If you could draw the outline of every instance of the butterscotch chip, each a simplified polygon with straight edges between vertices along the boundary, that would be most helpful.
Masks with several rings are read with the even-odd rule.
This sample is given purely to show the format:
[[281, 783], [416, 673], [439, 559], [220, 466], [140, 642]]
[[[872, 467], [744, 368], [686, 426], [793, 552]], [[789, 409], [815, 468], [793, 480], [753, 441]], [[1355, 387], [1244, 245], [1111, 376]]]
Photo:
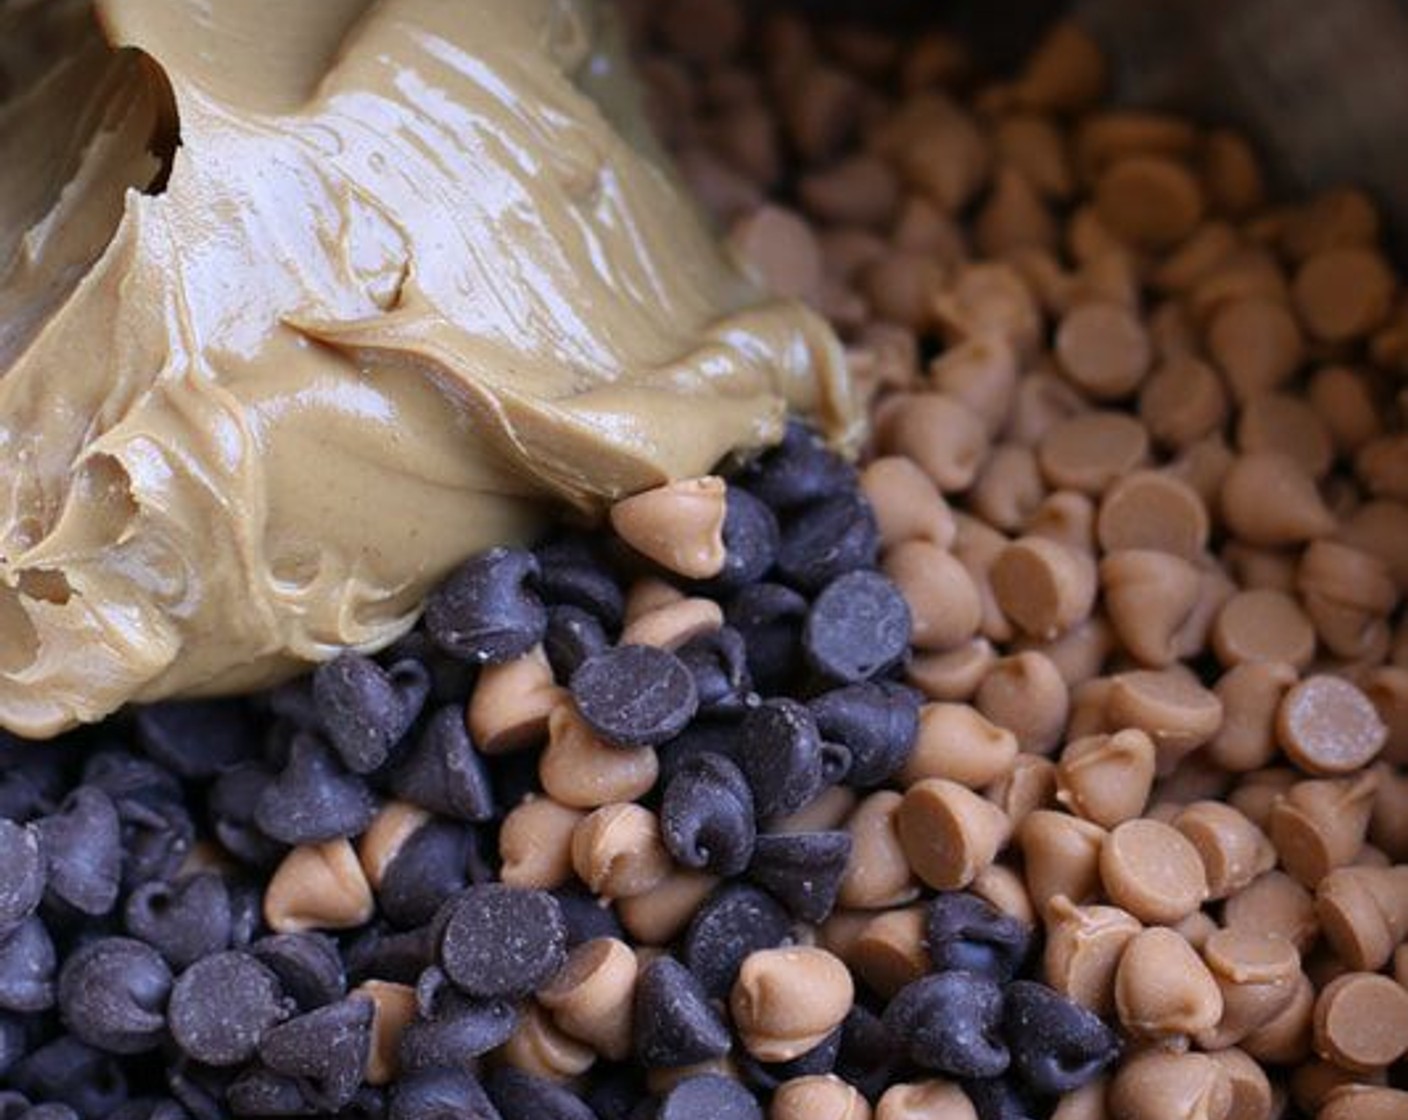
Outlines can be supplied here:
[[1217, 801], [1201, 800], [1188, 805], [1172, 820], [1173, 825], [1196, 849], [1204, 867], [1212, 900], [1226, 899], [1275, 866], [1276, 854], [1268, 838], [1252, 821], [1232, 806]]
[[1246, 401], [1261, 393], [1278, 388], [1290, 379], [1306, 360], [1306, 347], [1300, 326], [1291, 311], [1279, 300], [1262, 295], [1224, 301], [1217, 309], [1207, 327], [1206, 343], [1209, 356], [1226, 379], [1228, 387], [1237, 400]]
[[557, 1027], [574, 1038], [589, 1045], [602, 1056], [615, 1061], [623, 1060], [629, 1055], [632, 1043], [632, 1009], [639, 964], [636, 954], [624, 942], [611, 938], [601, 938], [581, 943], [570, 952], [562, 969], [537, 995], [537, 999], [551, 1014]]
[[1138, 404], [1138, 415], [1153, 439], [1163, 447], [1181, 449], [1220, 429], [1227, 419], [1229, 408], [1227, 392], [1216, 371], [1205, 361], [1193, 354], [1177, 354], [1165, 357], [1142, 384]]
[[790, 1061], [816, 1046], [838, 1026], [852, 1006], [854, 990], [850, 972], [840, 960], [825, 950], [800, 946], [754, 951], [744, 959], [730, 996], [730, 1011], [744, 1046], [754, 1057], [766, 1062]]
[[723, 613], [719, 604], [708, 598], [692, 596], [682, 598], [636, 616], [623, 628], [618, 640], [620, 645], [643, 645], [674, 651], [698, 637], [716, 632], [723, 626]]
[[1331, 533], [1336, 529], [1336, 520], [1316, 489], [1314, 480], [1304, 472], [1295, 460], [1274, 452], [1260, 452], [1239, 456], [1225, 477], [1221, 497], [1222, 514], [1230, 530], [1244, 540], [1256, 545], [1277, 546], [1300, 544]]
[[1238, 1047], [1229, 1047], [1209, 1054], [1210, 1058], [1220, 1066], [1227, 1077], [1231, 1088], [1232, 1103], [1226, 1120], [1271, 1120], [1277, 1101], [1276, 1094], [1263, 1067]]
[[1198, 908], [1208, 897], [1206, 874], [1196, 848], [1172, 826], [1155, 820], [1140, 819], [1123, 822], [1109, 834], [1101, 850], [1100, 861], [1101, 880], [1110, 899], [1144, 922], [1169, 924], [1179, 921]]
[[1374, 973], [1353, 972], [1337, 977], [1321, 990], [1316, 1000], [1313, 1021], [1315, 1050], [1324, 1058], [1352, 1071], [1369, 1072], [1387, 1067], [1408, 1052], [1408, 991], [1386, 976]]
[[1296, 307], [1311, 334], [1324, 341], [1337, 342], [1362, 337], [1377, 328], [1388, 316], [1397, 286], [1393, 271], [1379, 251], [1358, 246], [1328, 249], [1313, 254], [1302, 264], [1295, 277], [1293, 291]]
[[941, 891], [964, 888], [985, 867], [991, 864], [1010, 836], [1011, 824], [999, 808], [957, 783], [941, 779], [925, 779], [908, 788], [895, 815], [895, 827], [906, 858], [913, 871], [928, 885]]
[[930, 700], [944, 702], [956, 702], [970, 700], [998, 657], [988, 637], [973, 638], [952, 650], [938, 653], [912, 655], [905, 667], [906, 680]]
[[885, 998], [890, 998], [902, 988], [925, 975], [931, 967], [925, 936], [926, 906], [912, 906], [889, 910], [870, 917], [858, 932], [845, 955], [847, 963], [870, 989]]
[[1289, 758], [1301, 769], [1311, 774], [1326, 775], [1348, 774], [1367, 766], [1382, 749], [1387, 741], [1388, 730], [1368, 696], [1353, 684], [1341, 678], [1318, 674], [1291, 686], [1277, 709], [1276, 728], [1279, 743]]
[[1047, 983], [1074, 1001], [1103, 1016], [1107, 1016], [1114, 1010], [1116, 970], [1128, 944], [1144, 927], [1124, 910], [1108, 906], [1077, 906], [1064, 896], [1056, 896], [1047, 907], [1046, 941], [1043, 958], [1043, 974]]
[[673, 482], [619, 501], [610, 510], [611, 525], [619, 537], [642, 554], [672, 572], [690, 579], [706, 579], [718, 574], [726, 561], [723, 534], [727, 487], [723, 479], [712, 475]]
[[1263, 661], [1288, 663], [1302, 670], [1314, 658], [1316, 643], [1315, 629], [1294, 598], [1276, 589], [1252, 589], [1235, 593], [1221, 608], [1212, 626], [1211, 637], [1213, 647], [1220, 661], [1228, 667], [1249, 661]]
[[1200, 951], [1222, 994], [1224, 1012], [1215, 1027], [1197, 1034], [1196, 1041], [1203, 1049], [1216, 1050], [1236, 1043], [1280, 1014], [1294, 998], [1301, 972], [1299, 954], [1290, 942], [1278, 934], [1221, 928], [1211, 933]]
[[768, 1115], [770, 1120], [871, 1120], [871, 1106], [864, 1096], [853, 1086], [833, 1074], [806, 1076], [785, 1081], [774, 1092]]
[[1071, 490], [1061, 490], [1049, 494], [1030, 518], [1027, 529], [1027, 536], [1048, 539], [1067, 546], [1082, 555], [1092, 554], [1094, 550], [1095, 504], [1090, 496]]
[[1178, 660], [1181, 650], [1181, 633], [1198, 605], [1203, 585], [1198, 568], [1172, 553], [1151, 550], [1127, 549], [1108, 554], [1100, 561], [1099, 570], [1103, 601], [1111, 624], [1122, 644], [1141, 665], [1156, 668], [1168, 666]]
[[1095, 899], [1100, 889], [1100, 853], [1108, 838], [1107, 831], [1093, 823], [1063, 812], [1042, 809], [1031, 812], [1022, 823], [1016, 839], [1023, 858], [1024, 873], [1029, 893], [1038, 912], [1044, 913], [1053, 900], [1062, 895], [1077, 905]]
[[278, 933], [293, 933], [315, 930], [353, 929], [368, 922], [375, 911], [372, 891], [351, 842], [343, 837], [322, 843], [302, 845], [291, 849], [273, 873], [265, 890], [263, 901], [263, 914], [269, 928]]
[[1119, 400], [1133, 393], [1149, 371], [1153, 356], [1149, 337], [1138, 317], [1129, 308], [1110, 302], [1090, 302], [1075, 307], [1062, 318], [1055, 335], [1054, 353], [1062, 371], [1071, 382], [1088, 395], [1098, 400]]
[[1314, 898], [1306, 888], [1282, 871], [1274, 870], [1265, 873], [1227, 899], [1223, 911], [1224, 924], [1229, 928], [1282, 935], [1302, 953], [1307, 951], [1320, 933]]
[[[1005, 262], [966, 263], [959, 268], [952, 284], [935, 302], [935, 310], [947, 340], [955, 343], [974, 338], [997, 337], [1005, 339], [1020, 359], [1029, 359], [1037, 352], [1044, 329], [1042, 314], [1035, 298], [1016, 269]], [[951, 153], [943, 152], [942, 159], [951, 160]]]
[[1236, 441], [1238, 449], [1244, 453], [1268, 451], [1282, 454], [1294, 460], [1312, 477], [1321, 478], [1328, 473], [1334, 461], [1335, 451], [1328, 428], [1314, 409], [1302, 399], [1283, 392], [1262, 392], [1245, 401], [1237, 420]]
[[1263, 174], [1256, 154], [1251, 144], [1244, 136], [1230, 129], [1213, 129], [1206, 135], [1202, 150], [1203, 181], [1210, 205], [1218, 212], [1237, 218], [1246, 216], [1264, 205], [1266, 189]]
[[858, 804], [844, 826], [852, 841], [851, 853], [839, 888], [838, 903], [844, 907], [859, 909], [881, 909], [911, 901], [919, 891], [899, 837], [897, 818], [903, 795], [891, 790], [882, 790], [871, 794]]
[[1208, 741], [1222, 724], [1222, 706], [1215, 694], [1203, 687], [1191, 673], [1180, 666], [1161, 670], [1135, 670], [1112, 677], [1104, 705], [1107, 718], [1114, 727], [1132, 727], [1144, 730], [1155, 743], [1158, 773], [1167, 775], [1179, 760]]
[[1114, 484], [1102, 496], [1096, 522], [1096, 533], [1101, 549], [1107, 553], [1127, 549], [1152, 549], [1172, 553], [1190, 561], [1196, 560], [1206, 547], [1210, 529], [1207, 509], [1196, 491], [1187, 484], [1166, 474], [1145, 470], [1134, 472]]
[[641, 894], [614, 900], [612, 905], [626, 930], [636, 942], [646, 946], [662, 946], [672, 941], [683, 931], [701, 904], [718, 885], [718, 877], [702, 872], [682, 870], [676, 868], [651, 890]]
[[1008, 775], [985, 790], [985, 796], [1001, 808], [1013, 825], [1014, 830], [1019, 829], [1023, 821], [1034, 811], [1054, 805], [1056, 788], [1055, 766], [1049, 759], [1029, 753], [1020, 753], [1015, 759]]
[[1117, 160], [1101, 174], [1094, 188], [1095, 206], [1103, 222], [1119, 237], [1139, 249], [1155, 251], [1168, 249], [1190, 235], [1202, 220], [1206, 206], [1199, 181], [1181, 162], [1155, 155], [1136, 155]]
[[658, 758], [653, 748], [623, 750], [606, 743], [590, 729], [572, 702], [566, 701], [555, 706], [548, 720], [548, 743], [539, 759], [538, 774], [544, 789], [550, 797], [561, 805], [576, 809], [593, 809], [616, 802], [627, 802], [642, 796], [654, 786], [659, 772]]
[[1173, 293], [1184, 292], [1215, 269], [1224, 259], [1240, 247], [1240, 238], [1236, 230], [1225, 222], [1209, 221], [1201, 225], [1193, 234], [1161, 260], [1148, 279], [1149, 286], [1157, 290]]
[[1144, 464], [1149, 452], [1148, 432], [1142, 424], [1125, 413], [1105, 411], [1091, 411], [1057, 423], [1043, 437], [1037, 451], [1038, 461], [1046, 481], [1052, 488], [1075, 490], [1094, 495], [1100, 494], [1119, 478]]
[[1312, 1020], [1316, 996], [1315, 987], [1309, 977], [1302, 974], [1295, 982], [1295, 991], [1286, 1008], [1278, 1015], [1243, 1039], [1242, 1048], [1256, 1060], [1270, 1064], [1287, 1065], [1303, 1061], [1311, 1056]]
[[1206, 748], [1210, 759], [1227, 770], [1240, 773], [1255, 770], [1268, 764], [1276, 753], [1275, 721], [1281, 698], [1299, 676], [1294, 666], [1278, 661], [1253, 661], [1236, 664], [1220, 677], [1213, 690], [1223, 705], [1223, 722]]
[[350, 992], [351, 998], [367, 998], [374, 1007], [371, 1031], [371, 1043], [368, 1054], [365, 1077], [370, 1085], [386, 1085], [395, 1078], [399, 1069], [399, 1055], [401, 1036], [416, 1014], [416, 993], [414, 987], [375, 979], [366, 981]]
[[991, 722], [977, 709], [965, 704], [931, 703], [921, 707], [918, 732], [913, 749], [899, 775], [899, 782], [906, 786], [927, 778], [946, 778], [973, 789], [985, 787], [1010, 773], [1018, 753], [1018, 740], [1012, 732]]
[[1074, 688], [1095, 677], [1101, 672], [1107, 659], [1116, 646], [1116, 638], [1110, 623], [1102, 614], [1094, 614], [1054, 641], [1042, 642], [1026, 637], [1017, 640], [1017, 648], [1041, 653], [1052, 663], [1068, 687]]
[[924, 541], [941, 548], [948, 548], [952, 543], [956, 530], [952, 513], [934, 482], [907, 457], [888, 456], [875, 459], [861, 473], [860, 486], [874, 511], [883, 549], [889, 549], [909, 541]]
[[917, 464], [942, 493], [961, 492], [973, 484], [988, 449], [988, 435], [982, 421], [963, 404], [947, 394], [926, 392], [907, 395], [897, 407], [890, 423], [878, 429], [877, 436], [882, 450], [907, 457]]
[[1088, 178], [1092, 178], [1117, 158], [1129, 155], [1150, 154], [1178, 157], [1191, 156], [1197, 148], [1198, 130], [1184, 117], [1173, 113], [1147, 110], [1102, 108], [1082, 117], [1078, 125], [1075, 138], [1077, 160], [1081, 171]]
[[1297, 783], [1272, 805], [1267, 830], [1284, 869], [1304, 885], [1313, 887], [1334, 869], [1351, 863], [1363, 845], [1379, 780], [1376, 773], [1364, 772], [1356, 777], [1334, 780], [1311, 780]]
[[976, 635], [982, 616], [982, 605], [977, 586], [962, 563], [945, 549], [922, 539], [896, 544], [884, 557], [883, 568], [909, 606], [911, 618], [911, 645], [920, 650], [940, 652], [960, 646]]
[[1095, 565], [1090, 557], [1054, 540], [1030, 536], [1008, 544], [993, 562], [990, 574], [994, 593], [1004, 615], [1030, 636], [1049, 641], [1067, 631], [1090, 614], [1096, 592]]
[[547, 1010], [535, 1001], [528, 1001], [520, 1007], [516, 1025], [510, 1037], [495, 1051], [496, 1057], [506, 1065], [554, 1081], [565, 1081], [585, 1073], [595, 1062], [597, 1055], [592, 1047], [572, 1037], [559, 1028]]
[[1350, 968], [1363, 971], [1377, 971], [1387, 965], [1408, 934], [1408, 866], [1401, 865], [1381, 867], [1352, 866], [1331, 871], [1317, 886], [1315, 907], [1325, 938], [1341, 960]]
[[1022, 172], [1013, 167], [998, 167], [991, 188], [973, 223], [974, 244], [983, 256], [999, 257], [1028, 248], [1053, 248], [1058, 240], [1056, 221], [1041, 195]]
[[1011, 733], [1021, 751], [1044, 753], [1055, 749], [1065, 729], [1069, 710], [1069, 695], [1057, 666], [1042, 652], [1028, 650], [1002, 659], [993, 664], [974, 695], [974, 705], [988, 720]]
[[968, 888], [972, 894], [987, 901], [999, 911], [1029, 926], [1035, 926], [1041, 917], [1037, 913], [1021, 877], [1015, 870], [1000, 863], [995, 863], [980, 871]]
[[520, 658], [502, 664], [485, 666], [480, 671], [467, 708], [467, 723], [472, 739], [483, 753], [495, 755], [531, 748], [541, 743], [547, 735], [549, 716], [560, 703], [566, 692], [555, 683], [551, 667], [542, 648], [538, 646]]
[[948, 1081], [937, 1079], [921, 1082], [895, 1084], [886, 1089], [878, 1101], [873, 1120], [931, 1120], [940, 1116], [945, 1120], [978, 1120], [978, 1112], [960, 1086]]
[[1064, 748], [1056, 771], [1059, 801], [1080, 816], [1108, 829], [1143, 812], [1153, 783], [1155, 768], [1155, 749], [1152, 741], [1143, 731], [1128, 729], [1111, 735], [1092, 736], [1072, 741]]
[[1307, 399], [1326, 426], [1336, 447], [1342, 454], [1351, 455], [1382, 433], [1384, 421], [1378, 386], [1364, 370], [1342, 365], [1330, 365], [1318, 369], [1310, 379], [1307, 389]]
[[967, 504], [971, 511], [1004, 532], [1017, 532], [1026, 524], [1046, 494], [1036, 454], [1031, 448], [1015, 443], [1003, 443], [993, 449], [968, 496]]
[[1118, 1120], [1229, 1120], [1232, 1103], [1231, 1082], [1223, 1068], [1209, 1056], [1195, 1053], [1174, 1053], [1153, 1049], [1128, 1059], [1113, 1076], [1108, 1096], [1110, 1115]]
[[663, 843], [656, 815], [640, 805], [627, 803], [606, 805], [587, 815], [574, 829], [571, 851], [573, 870], [593, 894], [613, 899], [646, 894], [666, 879], [672, 868], [671, 858]]
[[1120, 958], [1115, 977], [1115, 1004], [1122, 1027], [1137, 1038], [1160, 1040], [1195, 1035], [1212, 1029], [1222, 1017], [1224, 1006], [1221, 990], [1209, 969], [1184, 937], [1172, 930], [1156, 926], [1139, 932], [1130, 940]]
[[502, 862], [499, 878], [510, 886], [541, 889], [552, 889], [563, 885], [572, 877], [571, 846], [573, 832], [586, 813], [561, 804], [548, 796], [529, 798], [508, 813], [500, 828], [498, 846]]
[[995, 436], [1008, 421], [1018, 384], [1018, 359], [1011, 343], [999, 335], [967, 338], [932, 359], [927, 368], [927, 379], [935, 389], [957, 399], [982, 420], [990, 435]]
[[1003, 163], [1019, 169], [1038, 191], [1051, 198], [1062, 199], [1069, 197], [1074, 188], [1073, 170], [1061, 129], [1050, 117], [1036, 113], [1014, 113], [1004, 116], [996, 122], [993, 138], [999, 158]]
[[1387, 1087], [1356, 1084], [1334, 1089], [1327, 1094], [1317, 1115], [1317, 1120], [1396, 1120], [1408, 1114], [1408, 1092]]
[[933, 303], [947, 281], [944, 268], [930, 256], [915, 251], [901, 251], [888, 253], [861, 271], [860, 287], [877, 316], [919, 332], [929, 329], [933, 323]]

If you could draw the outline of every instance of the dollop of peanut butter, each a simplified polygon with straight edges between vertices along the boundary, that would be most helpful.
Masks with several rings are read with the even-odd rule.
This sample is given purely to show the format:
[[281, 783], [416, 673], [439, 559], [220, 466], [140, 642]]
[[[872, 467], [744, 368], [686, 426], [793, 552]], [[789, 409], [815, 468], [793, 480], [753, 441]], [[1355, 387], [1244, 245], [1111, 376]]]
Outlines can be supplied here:
[[838, 442], [854, 441], [859, 420], [838, 345], [821, 320], [798, 304], [765, 298], [725, 254], [649, 140], [610, 14], [593, 0], [96, 0], [21, 0], [0, 14], [0, 90], [0, 404], [0, 726], [36, 738], [103, 716], [128, 701], [236, 691], [267, 684], [343, 647], [379, 648], [410, 628], [428, 587], [463, 557], [491, 543], [530, 539], [564, 503], [591, 515], [625, 494], [695, 475], [777, 438], [788, 406], [812, 414]]

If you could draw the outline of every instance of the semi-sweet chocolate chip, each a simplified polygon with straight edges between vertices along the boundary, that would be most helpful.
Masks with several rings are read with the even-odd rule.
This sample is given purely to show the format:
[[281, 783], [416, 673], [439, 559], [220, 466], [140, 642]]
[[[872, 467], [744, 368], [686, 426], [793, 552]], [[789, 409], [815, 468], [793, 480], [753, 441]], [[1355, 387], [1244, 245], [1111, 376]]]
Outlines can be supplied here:
[[1003, 1030], [1010, 1052], [1014, 1071], [1033, 1091], [1050, 1097], [1072, 1092], [1099, 1075], [1120, 1053], [1117, 1035], [1095, 1014], [1042, 984], [1027, 980], [1016, 980], [1003, 992]]
[[732, 1045], [727, 1024], [711, 1003], [705, 989], [692, 971], [670, 956], [661, 956], [643, 967], [637, 983], [634, 1009], [635, 1049], [638, 1059], [649, 1067], [679, 1067], [692, 1065], [727, 1054]]
[[666, 650], [640, 645], [626, 645], [609, 649], [586, 660], [572, 675], [570, 687], [578, 709], [587, 724], [607, 741], [625, 747], [657, 746], [681, 732], [698, 710], [698, 697], [692, 674], [680, 659]]
[[910, 608], [891, 580], [873, 571], [851, 571], [826, 585], [810, 606], [802, 632], [802, 644], [810, 665], [824, 677], [842, 683], [854, 683], [872, 678], [899, 662], [909, 647], [912, 622]]
[[557, 901], [547, 892], [514, 888], [495, 883], [469, 887], [444, 903], [436, 956], [449, 979], [467, 994], [482, 999], [516, 998], [530, 993], [550, 978], [566, 959], [566, 927]]
[[196, 1061], [213, 1066], [234, 1066], [253, 1058], [262, 1035], [291, 1015], [292, 1003], [282, 992], [275, 974], [251, 955], [237, 951], [226, 951], [203, 958], [180, 975], [172, 989], [167, 1014], [171, 1036], [182, 1052]]
[[67, 958], [58, 976], [58, 1006], [63, 1022], [76, 1037], [104, 1051], [120, 1054], [135, 1054], [157, 1047], [165, 1036], [165, 1006], [172, 989], [173, 977], [169, 965], [152, 947], [131, 938], [107, 937], [86, 944]]
[[425, 630], [442, 650], [458, 658], [484, 664], [502, 663], [522, 655], [543, 639], [547, 623], [547, 610], [532, 586], [539, 574], [538, 559], [524, 549], [496, 548], [476, 555], [462, 565], [430, 595], [425, 608]]
[[1005, 1072], [1011, 1057], [1001, 1034], [1003, 1010], [1002, 988], [992, 980], [971, 972], [951, 971], [925, 977], [905, 987], [887, 1005], [883, 1021], [912, 1061], [923, 1068], [956, 1078], [992, 1078]]
[[962, 892], [940, 892], [928, 905], [925, 928], [926, 943], [935, 971], [961, 970], [985, 976], [1000, 984], [1013, 979], [1022, 968], [1031, 949], [1033, 932], [1026, 924], [999, 911], [989, 903], [973, 894]]

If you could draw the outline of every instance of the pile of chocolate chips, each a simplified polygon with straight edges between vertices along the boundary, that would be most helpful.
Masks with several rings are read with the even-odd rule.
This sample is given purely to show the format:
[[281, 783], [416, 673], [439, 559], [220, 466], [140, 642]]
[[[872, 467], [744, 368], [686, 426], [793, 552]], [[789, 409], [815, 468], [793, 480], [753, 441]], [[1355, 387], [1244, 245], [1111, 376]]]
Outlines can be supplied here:
[[675, 581], [615, 537], [565, 533], [530, 551], [502, 548], [471, 559], [434, 594], [420, 629], [375, 659], [348, 653], [303, 680], [249, 700], [165, 704], [46, 745], [9, 744], [0, 786], [0, 1066], [3, 1116], [27, 1120], [302, 1115], [541, 1118], [761, 1117], [774, 1089], [801, 1078], [822, 1095], [869, 1097], [939, 1074], [962, 1082], [984, 1117], [1014, 1116], [1013, 1101], [1051, 1097], [1084, 1084], [1116, 1056], [1116, 1036], [1094, 1015], [1032, 979], [1032, 930], [971, 893], [934, 894], [924, 917], [931, 972], [886, 998], [816, 943], [851, 857], [851, 833], [797, 817], [832, 787], [869, 790], [891, 779], [911, 755], [921, 698], [896, 679], [909, 645], [910, 610], [877, 565], [878, 529], [855, 470], [797, 425], [783, 442], [722, 492], [725, 560], [712, 578]]

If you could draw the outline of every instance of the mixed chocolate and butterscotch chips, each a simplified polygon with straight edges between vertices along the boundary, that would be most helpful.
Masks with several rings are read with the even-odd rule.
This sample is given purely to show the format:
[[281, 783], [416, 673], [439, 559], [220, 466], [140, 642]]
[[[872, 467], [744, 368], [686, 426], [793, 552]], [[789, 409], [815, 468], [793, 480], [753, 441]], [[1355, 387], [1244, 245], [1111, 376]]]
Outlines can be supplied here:
[[608, 532], [564, 531], [536, 547], [478, 555], [434, 593], [420, 628], [377, 658], [351, 654], [262, 697], [154, 706], [46, 746], [6, 745], [0, 788], [0, 1111], [17, 1120], [214, 1120], [225, 1115], [584, 1120], [1273, 1120], [1398, 1120], [1408, 1114], [1408, 623], [1408, 442], [1397, 388], [1408, 363], [1408, 315], [1369, 199], [1342, 189], [1293, 207], [1268, 204], [1253, 150], [1237, 135], [1161, 114], [1097, 109], [1103, 64], [1084, 36], [1060, 26], [1013, 81], [979, 86], [961, 45], [939, 32], [908, 38], [748, 12], [734, 0], [630, 4], [663, 137], [762, 279], [828, 313], [873, 395], [875, 446], [853, 467], [794, 425], [781, 447], [732, 477], [681, 481], [618, 504]]

